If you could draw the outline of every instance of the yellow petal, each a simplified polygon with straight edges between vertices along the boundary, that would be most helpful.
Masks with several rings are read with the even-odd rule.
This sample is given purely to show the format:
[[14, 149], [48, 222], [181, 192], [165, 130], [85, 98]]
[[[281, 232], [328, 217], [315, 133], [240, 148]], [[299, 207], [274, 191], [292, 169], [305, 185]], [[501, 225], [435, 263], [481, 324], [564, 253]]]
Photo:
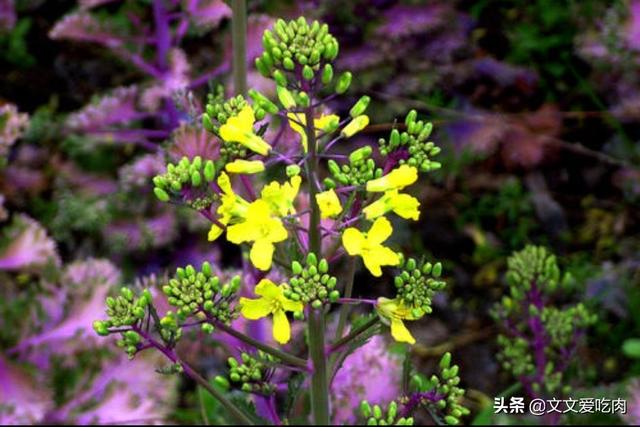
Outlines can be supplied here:
[[382, 273], [380, 266], [380, 262], [374, 256], [368, 255], [363, 255], [363, 259], [365, 267], [367, 268], [374, 277], [379, 277], [383, 274]]
[[304, 306], [302, 302], [298, 301], [294, 301], [282, 296], [282, 298], [280, 298], [280, 302], [282, 306], [282, 308], [286, 311], [299, 312], [303, 310]]
[[420, 202], [416, 198], [411, 196], [407, 194], [398, 194], [392, 198], [391, 202], [394, 212], [401, 217], [405, 219], [411, 219], [415, 221], [419, 219], [420, 212], [419, 210]]
[[380, 244], [386, 240], [392, 235], [393, 229], [389, 220], [384, 217], [378, 217], [375, 221], [370, 229], [367, 234], [367, 238], [371, 244]]
[[388, 265], [392, 266], [400, 264], [400, 258], [396, 252], [387, 247], [379, 245], [372, 248], [368, 253], [368, 257], [375, 259], [378, 265]]
[[291, 332], [288, 318], [283, 310], [277, 310], [273, 315], [273, 336], [276, 341], [281, 344], [286, 344], [290, 339]]
[[255, 288], [254, 291], [255, 294], [263, 297], [268, 299], [275, 300], [280, 299], [283, 295], [282, 289], [276, 285], [269, 279], [262, 279]]
[[254, 242], [251, 249], [250, 254], [250, 259], [253, 265], [258, 269], [264, 271], [268, 270], [271, 268], [274, 249], [275, 249], [273, 244], [267, 240], [263, 239], [259, 239]]
[[218, 185], [225, 194], [233, 194], [233, 192], [229, 176], [224, 172], [221, 172], [217, 180]]
[[322, 219], [327, 218], [334, 217], [342, 212], [342, 208], [340, 200], [335, 191], [332, 189], [316, 194], [316, 201], [319, 207]]
[[235, 244], [240, 244], [245, 242], [254, 241], [261, 237], [260, 232], [253, 223], [247, 220], [243, 222], [236, 224], [227, 227], [227, 240]]
[[394, 318], [391, 321], [391, 332], [392, 336], [396, 341], [401, 342], [406, 342], [410, 344], [415, 344], [416, 341], [404, 324], [402, 320]]
[[249, 161], [241, 159], [238, 159], [225, 165], [225, 170], [230, 173], [245, 174], [253, 174], [261, 172], [265, 170], [265, 166], [263, 162], [259, 160]]
[[250, 320], [256, 320], [268, 316], [271, 312], [271, 305], [269, 300], [263, 298], [255, 299], [246, 298], [242, 297], [239, 302], [241, 309], [241, 314], [246, 318]]
[[379, 199], [366, 207], [363, 210], [366, 219], [371, 220], [382, 216], [387, 213], [389, 209], [388, 199], [385, 195]]
[[208, 233], [208, 241], [214, 241], [223, 233], [224, 229], [213, 223]]
[[257, 153], [265, 157], [271, 150], [271, 146], [262, 138], [254, 133], [249, 133], [251, 134], [247, 134], [246, 138], [238, 142], [244, 146]]
[[381, 192], [395, 189], [399, 190], [414, 183], [417, 179], [417, 170], [414, 166], [402, 165], [401, 166], [393, 170], [388, 174], [380, 178], [368, 181], [366, 187], [367, 191], [372, 192]]
[[351, 227], [346, 229], [343, 233], [342, 238], [342, 243], [346, 250], [349, 255], [358, 255], [362, 253], [362, 249], [366, 241], [364, 236], [358, 229]]
[[289, 124], [292, 130], [298, 133], [301, 137], [301, 144], [305, 153], [308, 151], [307, 145], [307, 139], [306, 132], [304, 127], [302, 127], [306, 125], [306, 118], [304, 114], [300, 113], [288, 113], [287, 116], [289, 119]]

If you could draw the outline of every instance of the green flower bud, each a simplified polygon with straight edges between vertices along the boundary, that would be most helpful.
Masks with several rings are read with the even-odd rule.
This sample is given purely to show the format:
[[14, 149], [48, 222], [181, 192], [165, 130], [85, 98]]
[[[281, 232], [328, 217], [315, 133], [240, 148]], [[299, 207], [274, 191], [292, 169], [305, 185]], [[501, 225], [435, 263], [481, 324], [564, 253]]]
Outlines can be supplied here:
[[278, 85], [276, 89], [277, 91], [277, 95], [282, 105], [287, 109], [291, 109], [296, 107], [296, 103], [294, 98], [290, 91], [284, 87]]
[[211, 182], [214, 180], [215, 176], [215, 166], [212, 160], [208, 160], [205, 162], [204, 171], [203, 170], [205, 179], [207, 182]]
[[285, 87], [286, 87], [287, 83], [287, 79], [284, 73], [283, 73], [279, 70], [275, 70], [272, 74], [272, 76], [276, 82], [278, 86]]
[[350, 111], [350, 115], [352, 118], [356, 118], [358, 116], [362, 115], [366, 110], [370, 102], [370, 97], [365, 95], [361, 97], [351, 109]]
[[363, 416], [363, 417], [367, 418], [371, 417], [372, 413], [372, 409], [370, 405], [367, 401], [363, 400], [360, 404], [360, 411]]
[[417, 117], [417, 111], [415, 110], [411, 110], [407, 115], [405, 119], [405, 123], [408, 127], [411, 123], [414, 123]]
[[325, 64], [322, 74], [322, 84], [327, 85], [332, 81], [333, 77], [333, 68], [331, 64]]
[[265, 64], [264, 60], [261, 58], [263, 57], [259, 57], [255, 59], [255, 64], [256, 68], [262, 76], [266, 77], [270, 77], [270, 73], [269, 66]]
[[265, 110], [271, 114], [276, 114], [279, 110], [276, 104], [263, 95], [257, 91], [253, 89], [249, 90], [249, 95], [254, 101], [258, 105]]
[[206, 334], [212, 334], [214, 331], [214, 326], [208, 323], [204, 323], [201, 327], [202, 332], [203, 332]]
[[314, 78], [315, 74], [312, 68], [308, 65], [304, 65], [302, 74], [304, 79], [307, 80], [311, 80]]
[[345, 72], [339, 77], [335, 90], [337, 94], [344, 94], [348, 89], [350, 85], [352, 80], [352, 76], [351, 72], [347, 71], [348, 72]]
[[214, 379], [214, 383], [220, 388], [224, 390], [229, 390], [230, 388], [230, 384], [226, 377], [219, 375], [217, 375]]
[[334, 180], [328, 177], [323, 180], [323, 184], [326, 189], [334, 189], [336, 188], [336, 184]]
[[201, 175], [198, 171], [194, 171], [191, 175], [191, 182], [192, 186], [197, 187], [202, 183], [202, 179]]
[[290, 165], [289, 164], [286, 168], [286, 175], [289, 177], [297, 176], [300, 174], [301, 170], [301, 169], [298, 165], [294, 164]]
[[166, 191], [161, 188], [157, 187], [154, 188], [154, 193], [159, 200], [163, 202], [168, 202], [170, 199], [170, 197]]
[[287, 57], [283, 59], [283, 66], [286, 70], [290, 71], [294, 70], [295, 66], [295, 65], [292, 59]]

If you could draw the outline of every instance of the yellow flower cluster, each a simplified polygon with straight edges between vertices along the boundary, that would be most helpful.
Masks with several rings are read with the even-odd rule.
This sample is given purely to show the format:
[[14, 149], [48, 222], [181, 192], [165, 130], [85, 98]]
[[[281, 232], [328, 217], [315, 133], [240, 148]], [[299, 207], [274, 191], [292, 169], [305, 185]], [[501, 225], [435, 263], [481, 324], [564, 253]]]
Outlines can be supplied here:
[[261, 197], [250, 203], [234, 192], [227, 174], [222, 172], [218, 179], [218, 185], [222, 191], [221, 203], [217, 210], [219, 217], [217, 223], [212, 225], [208, 236], [210, 241], [217, 239], [224, 231], [219, 225], [226, 226], [226, 236], [229, 241], [236, 244], [251, 242], [250, 260], [256, 268], [265, 271], [271, 268], [274, 249], [274, 244], [287, 239], [288, 233], [282, 222], [282, 217], [296, 212], [293, 205], [299, 189], [301, 180], [299, 176], [292, 177], [288, 183], [282, 184], [274, 181], [263, 188]]
[[[262, 160], [247, 160], [239, 159], [225, 165], [225, 172], [221, 172], [217, 180], [221, 195], [216, 220], [209, 233], [209, 240], [215, 240], [226, 230], [226, 238], [234, 244], [251, 243], [250, 260], [255, 267], [263, 271], [271, 269], [275, 244], [288, 239], [288, 232], [283, 222], [283, 218], [296, 213], [294, 204], [301, 184], [301, 176], [295, 175], [285, 184], [274, 181], [262, 187], [259, 199], [249, 202], [234, 192], [228, 174], [253, 174], [266, 170]], [[384, 176], [367, 182], [366, 191], [374, 196], [380, 194], [376, 200], [364, 207], [362, 211], [365, 220], [374, 221], [367, 232], [354, 227], [343, 229], [341, 240], [347, 254], [362, 257], [365, 266], [374, 277], [382, 276], [382, 266], [394, 266], [400, 264], [401, 256], [383, 244], [393, 233], [392, 224], [384, 215], [392, 212], [405, 219], [418, 220], [420, 203], [414, 196], [400, 192], [406, 187], [416, 182], [418, 173], [416, 167], [401, 165]], [[257, 319], [273, 315], [273, 336], [278, 343], [287, 343], [290, 338], [290, 326], [285, 312], [300, 312], [304, 308], [302, 302], [290, 300], [284, 296], [285, 283], [279, 286], [264, 278], [255, 288], [257, 299], [241, 298], [240, 302], [242, 315], [248, 319]], [[268, 155], [271, 149], [270, 145], [254, 132], [255, 116], [252, 107], [247, 105], [236, 115], [230, 118], [220, 128], [220, 135], [226, 142], [236, 142], [263, 156]], [[390, 325], [392, 336], [398, 341], [412, 343], [416, 342], [402, 320], [417, 320], [410, 310], [397, 300], [379, 298], [376, 308], [383, 321]], [[340, 198], [333, 188], [315, 195], [315, 200], [320, 210], [321, 218], [335, 218], [344, 212]], [[307, 152], [306, 116], [300, 113], [288, 113], [287, 117], [291, 128], [300, 135], [303, 152]], [[333, 131], [338, 127], [340, 119], [335, 115], [324, 115], [313, 120], [316, 133]], [[362, 115], [355, 118], [341, 133], [341, 137], [349, 137], [367, 126], [369, 121], [367, 116]], [[283, 105], [294, 103], [288, 91], [282, 89], [277, 93]]]

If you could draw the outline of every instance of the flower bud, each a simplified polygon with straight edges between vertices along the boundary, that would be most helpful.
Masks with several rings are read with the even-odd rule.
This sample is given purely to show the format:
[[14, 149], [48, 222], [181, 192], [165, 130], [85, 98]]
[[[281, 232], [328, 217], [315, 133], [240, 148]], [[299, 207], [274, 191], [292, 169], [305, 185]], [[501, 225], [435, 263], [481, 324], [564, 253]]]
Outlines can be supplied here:
[[293, 165], [288, 165], [286, 168], [286, 173], [287, 177], [292, 177], [297, 176], [299, 175], [301, 171], [300, 166], [299, 166], [295, 164], [291, 164]]
[[362, 115], [355, 118], [341, 131], [341, 135], [346, 138], [351, 137], [365, 128], [369, 123], [369, 117], [366, 115]]
[[337, 94], [341, 94], [345, 93], [348, 89], [350, 85], [352, 80], [352, 76], [351, 72], [347, 71], [348, 72], [345, 72], [339, 77], [335, 90]]
[[287, 84], [287, 80], [285, 75], [279, 70], [275, 70], [272, 74], [272, 76], [276, 82], [278, 86], [280, 86], [285, 87]]
[[154, 188], [154, 193], [159, 200], [163, 202], [168, 202], [170, 198], [166, 191], [161, 188], [157, 187]]
[[350, 111], [350, 115], [352, 118], [356, 118], [358, 116], [362, 115], [366, 110], [370, 102], [370, 97], [365, 95], [361, 97], [351, 109]]
[[296, 103], [293, 96], [289, 90], [282, 86], [278, 85], [276, 89], [277, 89], [277, 94], [278, 98], [283, 106], [287, 109], [291, 109], [295, 107]]
[[304, 79], [307, 80], [311, 80], [313, 79], [315, 74], [312, 68], [308, 65], [304, 65], [302, 74]]
[[333, 77], [333, 68], [331, 64], [325, 64], [322, 74], [322, 84], [327, 85], [332, 81]]

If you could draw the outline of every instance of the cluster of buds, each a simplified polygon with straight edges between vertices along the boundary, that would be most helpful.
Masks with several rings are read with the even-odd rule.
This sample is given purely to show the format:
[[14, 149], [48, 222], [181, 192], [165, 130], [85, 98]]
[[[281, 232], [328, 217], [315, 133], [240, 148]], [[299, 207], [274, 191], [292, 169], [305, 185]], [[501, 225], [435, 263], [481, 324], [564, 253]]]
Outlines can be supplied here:
[[417, 111], [411, 110], [405, 118], [406, 131], [401, 132], [396, 129], [392, 130], [388, 141], [382, 138], [378, 141], [380, 152], [383, 156], [388, 156], [394, 154], [398, 156], [397, 160], [399, 164], [407, 164], [418, 168], [422, 172], [427, 172], [441, 168], [441, 163], [430, 160], [442, 151], [432, 141], [427, 141], [431, 134], [433, 128], [431, 123], [426, 123], [421, 120], [417, 121]]
[[401, 267], [401, 273], [394, 278], [394, 282], [397, 292], [397, 298], [406, 306], [411, 308], [414, 317], [419, 318], [426, 314], [430, 314], [432, 310], [431, 306], [434, 293], [441, 290], [446, 286], [446, 282], [439, 279], [442, 272], [442, 267], [441, 263], [419, 262], [412, 258], [408, 258]]
[[[189, 205], [195, 209], [199, 210], [207, 208], [214, 200], [214, 194], [210, 190], [209, 184], [215, 179], [216, 173], [216, 169], [213, 160], [203, 160], [199, 155], [190, 160], [185, 156], [176, 164], [168, 163], [165, 174], [157, 175], [153, 178], [155, 196], [161, 201], [167, 202], [173, 198], [184, 198]], [[188, 187], [190, 191], [183, 191]]]
[[333, 180], [330, 178], [325, 179], [324, 183], [327, 188], [335, 188], [335, 184], [334, 180], [343, 185], [351, 185], [360, 186], [364, 185], [369, 181], [373, 179], [380, 178], [383, 174], [383, 170], [376, 166], [375, 159], [371, 158], [372, 152], [371, 146], [364, 146], [352, 152], [349, 156], [349, 164], [344, 164], [341, 166], [334, 160], [328, 160], [328, 167], [329, 171], [333, 177]]
[[399, 417], [398, 404], [396, 401], [391, 401], [385, 410], [379, 405], [372, 405], [365, 400], [360, 403], [360, 412], [362, 416], [366, 421], [366, 425], [413, 425], [414, 421], [413, 417]]
[[[232, 304], [239, 289], [241, 281], [239, 276], [235, 276], [227, 284], [222, 284], [219, 278], [212, 274], [211, 264], [204, 262], [198, 272], [191, 264], [184, 268], [178, 268], [175, 275], [162, 289], [168, 300], [169, 304], [177, 308], [176, 312], [179, 319], [185, 319], [192, 315], [199, 315], [205, 318], [213, 318], [227, 325], [238, 316], [237, 310]], [[204, 323], [202, 327], [205, 332], [213, 332], [213, 326], [208, 323]]]
[[[107, 297], [106, 301], [108, 320], [98, 320], [93, 322], [93, 328], [98, 335], [103, 336], [107, 336], [113, 332], [121, 332], [121, 338], [117, 342], [118, 347], [123, 348], [130, 358], [133, 358], [139, 349], [142, 338], [137, 332], [131, 329], [131, 327], [140, 324], [146, 316], [147, 308], [152, 302], [151, 293], [146, 288], [142, 293], [142, 295], [136, 298], [133, 292], [129, 288], [123, 287], [120, 291], [120, 295], [116, 297]], [[110, 328], [117, 329], [114, 331]]]
[[451, 354], [447, 352], [444, 354], [439, 363], [440, 371], [438, 375], [434, 374], [428, 379], [422, 375], [418, 374], [414, 375], [411, 380], [411, 386], [414, 392], [411, 396], [403, 398], [401, 401], [406, 405], [412, 406], [418, 404], [422, 404], [431, 405], [438, 413], [443, 414], [442, 418], [445, 423], [449, 425], [456, 425], [460, 423], [460, 418], [469, 414], [469, 410], [460, 403], [466, 391], [459, 386], [460, 381], [458, 365], [451, 365]]
[[276, 390], [276, 386], [270, 382], [274, 372], [273, 365], [278, 362], [275, 358], [261, 351], [257, 351], [257, 358], [248, 353], [244, 352], [240, 355], [240, 361], [232, 357], [228, 358], [229, 372], [229, 380], [234, 384], [238, 385], [242, 391], [267, 396], [272, 395]]
[[300, 301], [306, 304], [311, 304], [312, 307], [318, 309], [324, 305], [337, 301], [340, 296], [340, 292], [336, 288], [337, 278], [328, 274], [329, 268], [328, 262], [324, 259], [318, 260], [314, 253], [309, 253], [304, 267], [299, 261], [293, 261], [291, 266], [292, 268], [293, 277], [289, 280], [287, 289], [284, 292], [285, 297], [294, 301]]
[[108, 320], [100, 321], [95, 321], [93, 324], [94, 329], [99, 335], [104, 336], [109, 334], [109, 328], [115, 327], [132, 326], [143, 320], [146, 314], [146, 309], [152, 301], [151, 293], [146, 288], [140, 297], [136, 298], [133, 292], [130, 288], [123, 287], [120, 291], [120, 295], [116, 297], [107, 297], [106, 301]]
[[338, 53], [338, 41], [328, 32], [328, 25], [313, 21], [310, 26], [304, 17], [300, 17], [299, 19], [287, 22], [281, 19], [276, 21], [273, 31], [269, 30], [265, 31], [262, 39], [264, 50], [263, 54], [255, 60], [256, 67], [260, 73], [266, 77], [272, 77], [282, 86], [286, 86], [286, 78], [282, 71], [299, 71], [305, 80], [312, 80], [323, 65], [323, 74], [333, 74], [332, 70], [328, 71], [332, 65], [326, 63], [334, 60]]
[[491, 314], [504, 328], [503, 334], [499, 335], [497, 341], [501, 349], [498, 358], [504, 369], [520, 380], [531, 397], [557, 392], [568, 393], [570, 388], [564, 385], [563, 375], [578, 344], [578, 340], [588, 326], [598, 319], [581, 304], [561, 308], [551, 305], [551, 300], [560, 291], [569, 289], [571, 282], [570, 275], [561, 275], [555, 256], [542, 247], [527, 246], [524, 250], [517, 252], [508, 259], [508, 270], [506, 277], [511, 295], [503, 297], [501, 302], [494, 307]]

